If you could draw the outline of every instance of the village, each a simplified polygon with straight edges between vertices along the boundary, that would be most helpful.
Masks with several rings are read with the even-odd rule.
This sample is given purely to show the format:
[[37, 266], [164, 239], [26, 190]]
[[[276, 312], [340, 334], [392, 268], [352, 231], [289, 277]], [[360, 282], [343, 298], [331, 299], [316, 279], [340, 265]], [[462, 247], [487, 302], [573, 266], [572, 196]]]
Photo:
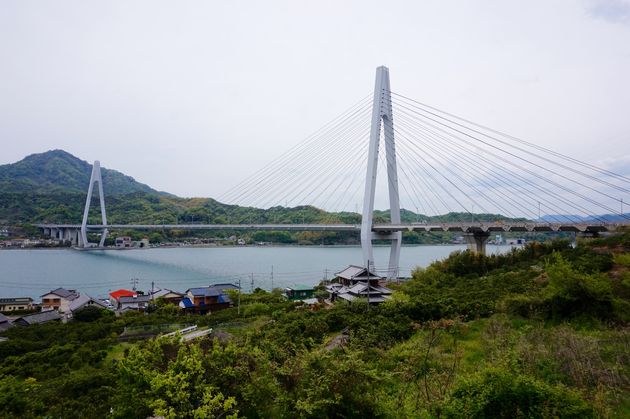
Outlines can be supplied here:
[[[36, 303], [32, 297], [12, 297], [0, 298], [0, 333], [14, 326], [28, 326], [56, 321], [63, 322], [71, 321], [77, 313], [89, 307], [112, 311], [118, 316], [130, 311], [140, 312], [149, 315], [153, 309], [159, 305], [172, 305], [187, 314], [196, 314], [209, 315], [239, 304], [241, 289], [238, 285], [230, 283], [217, 283], [206, 286], [190, 288], [183, 292], [164, 288], [154, 288], [147, 292], [137, 290], [120, 289], [110, 292], [108, 298], [96, 298], [76, 290], [59, 287], [40, 296], [40, 301]], [[371, 305], [380, 304], [391, 297], [392, 290], [386, 287], [387, 280], [363, 267], [351, 265], [336, 274], [333, 279], [316, 287], [305, 285], [294, 285], [283, 289], [282, 295], [288, 300], [307, 307], [330, 306], [336, 302], [347, 303], [360, 299]]]

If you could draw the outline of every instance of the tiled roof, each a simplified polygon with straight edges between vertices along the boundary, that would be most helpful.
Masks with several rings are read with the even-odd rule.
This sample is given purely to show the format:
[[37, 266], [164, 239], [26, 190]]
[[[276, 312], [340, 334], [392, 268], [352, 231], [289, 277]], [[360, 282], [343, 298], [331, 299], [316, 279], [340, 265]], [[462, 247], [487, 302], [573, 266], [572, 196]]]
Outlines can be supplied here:
[[174, 291], [167, 289], [160, 289], [151, 294], [155, 299], [162, 297], [169, 294], [175, 294], [179, 296], [183, 296], [184, 294]]
[[[366, 268], [354, 265], [350, 265], [345, 269], [335, 274], [338, 277], [349, 280], [360, 278], [364, 278], [367, 279], [368, 272]], [[372, 272], [369, 272], [370, 279], [377, 279], [382, 277]]]
[[70, 311], [75, 311], [81, 308], [92, 301], [92, 305], [96, 305], [100, 308], [106, 309], [108, 307], [101, 301], [84, 294], [78, 297], [69, 304]]
[[117, 300], [120, 304], [141, 303], [145, 303], [151, 301], [152, 297], [149, 295], [138, 295], [136, 296], [122, 296]]
[[50, 292], [43, 295], [42, 296], [50, 294], [54, 294], [60, 297], [64, 298], [68, 300], [72, 300], [78, 297], [78, 294], [73, 290], [68, 290], [64, 288], [58, 288], [54, 290], [51, 290]]
[[305, 285], [294, 285], [286, 288], [287, 290], [300, 291], [314, 291], [314, 287], [313, 286]]
[[29, 303], [33, 301], [34, 300], [30, 297], [12, 297], [8, 298], [0, 298], [0, 304], [10, 304]]
[[59, 320], [63, 317], [55, 310], [50, 310], [32, 314], [23, 316], [15, 320], [14, 323], [25, 323], [29, 325], [34, 324], [44, 323], [55, 320]]
[[231, 283], [220, 283], [218, 284], [213, 284], [209, 286], [215, 288], [225, 291], [226, 290], [237, 290], [240, 288], [236, 285]]
[[362, 273], [366, 270], [365, 268], [353, 265], [351, 265], [341, 271], [335, 274], [337, 276], [346, 279], [351, 279], [356, 276]]
[[204, 287], [192, 288], [186, 291], [189, 292], [194, 296], [198, 296], [211, 297], [218, 296], [224, 294], [224, 292], [219, 288], [213, 286], [211, 287]]

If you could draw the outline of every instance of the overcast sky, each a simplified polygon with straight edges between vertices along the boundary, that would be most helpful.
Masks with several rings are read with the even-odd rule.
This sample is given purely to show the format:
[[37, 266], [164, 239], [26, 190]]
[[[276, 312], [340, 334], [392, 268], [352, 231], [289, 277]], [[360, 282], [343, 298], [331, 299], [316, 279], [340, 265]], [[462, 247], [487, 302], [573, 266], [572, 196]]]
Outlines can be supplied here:
[[508, 1], [183, 1], [48, 1], [2, 0], [0, 4], [0, 164], [15, 162], [32, 153], [60, 148], [88, 161], [99, 159], [104, 167], [118, 170], [158, 189], [184, 196], [216, 196], [341, 113], [373, 89], [375, 67], [386, 64], [390, 70], [392, 90], [472, 120], [562, 152], [628, 174], [630, 165], [630, 2], [626, 0]]

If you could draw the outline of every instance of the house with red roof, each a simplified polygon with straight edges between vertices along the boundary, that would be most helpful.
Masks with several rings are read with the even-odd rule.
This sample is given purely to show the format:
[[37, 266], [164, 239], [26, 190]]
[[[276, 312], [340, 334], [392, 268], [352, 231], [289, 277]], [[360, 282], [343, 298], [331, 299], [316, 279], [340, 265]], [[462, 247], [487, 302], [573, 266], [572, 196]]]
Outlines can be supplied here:
[[124, 289], [118, 289], [120, 290], [113, 291], [109, 293], [110, 299], [111, 302], [114, 307], [118, 307], [120, 298], [123, 297], [136, 297], [137, 293], [134, 291], [132, 291]]

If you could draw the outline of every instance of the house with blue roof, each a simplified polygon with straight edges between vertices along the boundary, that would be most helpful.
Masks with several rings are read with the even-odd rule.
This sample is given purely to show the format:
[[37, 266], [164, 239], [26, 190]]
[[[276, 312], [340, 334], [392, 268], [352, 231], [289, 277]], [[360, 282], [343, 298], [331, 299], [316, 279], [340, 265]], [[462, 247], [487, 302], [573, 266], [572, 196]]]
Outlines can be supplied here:
[[198, 313], [203, 313], [214, 312], [234, 306], [229, 296], [226, 292], [229, 289], [238, 289], [238, 287], [232, 284], [217, 284], [204, 287], [191, 288], [187, 290], [183, 299], [179, 304], [180, 307], [186, 310]]

